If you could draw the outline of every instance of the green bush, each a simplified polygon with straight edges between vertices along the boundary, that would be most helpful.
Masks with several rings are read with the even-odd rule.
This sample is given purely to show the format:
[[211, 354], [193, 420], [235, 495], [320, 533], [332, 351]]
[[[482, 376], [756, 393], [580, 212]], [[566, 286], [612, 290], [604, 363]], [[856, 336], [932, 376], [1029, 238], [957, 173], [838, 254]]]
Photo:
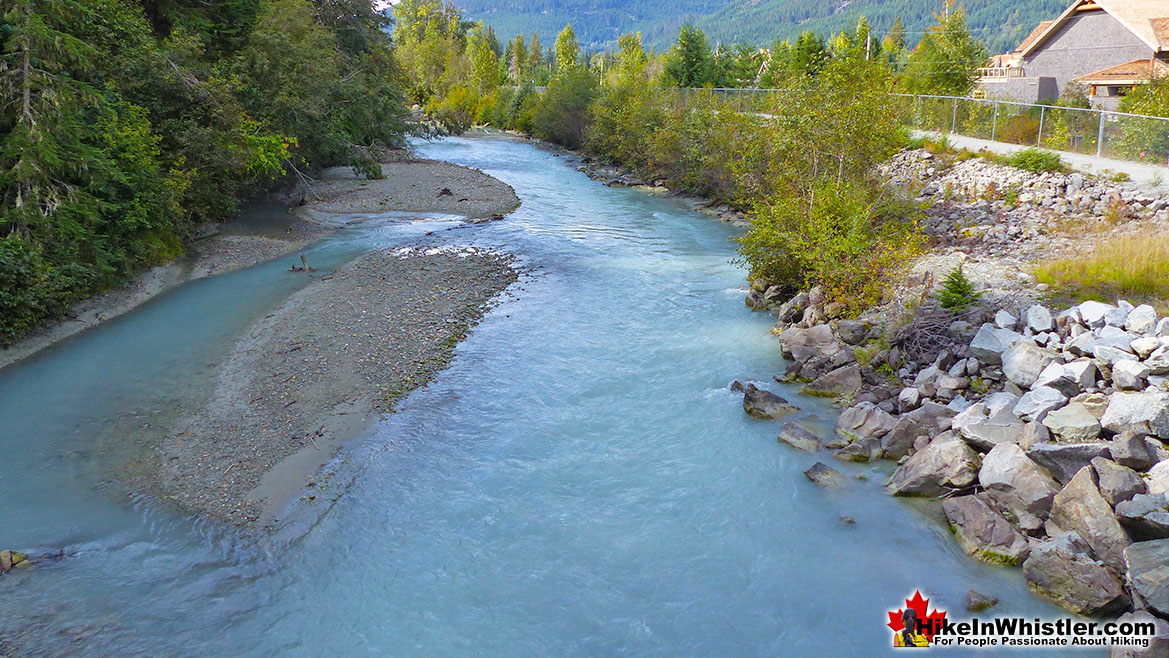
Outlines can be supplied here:
[[761, 277], [790, 291], [821, 285], [828, 301], [841, 304], [846, 314], [854, 314], [879, 302], [887, 285], [910, 259], [920, 253], [922, 242], [917, 226], [915, 210], [909, 206], [877, 199], [874, 191], [854, 183], [838, 183], [832, 179], [819, 179], [808, 196], [793, 195], [771, 200], [757, 209], [749, 232], [740, 239], [742, 257], [750, 268], [752, 277]]
[[1006, 158], [1007, 164], [1016, 168], [1036, 173], [1065, 171], [1065, 167], [1060, 156], [1056, 153], [1032, 148], [1028, 148], [1014, 153]]
[[545, 93], [536, 106], [532, 119], [532, 131], [540, 138], [574, 149], [580, 148], [584, 143], [590, 119], [589, 107], [595, 94], [597, 82], [592, 73], [582, 67], [575, 67], [558, 74], [549, 84]]

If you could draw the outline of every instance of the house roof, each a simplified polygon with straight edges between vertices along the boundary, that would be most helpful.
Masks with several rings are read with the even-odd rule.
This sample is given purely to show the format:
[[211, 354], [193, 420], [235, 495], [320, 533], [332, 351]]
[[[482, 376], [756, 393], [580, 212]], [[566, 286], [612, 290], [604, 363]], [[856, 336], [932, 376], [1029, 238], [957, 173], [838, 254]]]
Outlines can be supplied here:
[[1158, 59], [1154, 58], [1133, 61], [1104, 69], [1075, 78], [1074, 81], [1079, 83], [1093, 85], [1143, 84], [1148, 82], [1155, 77], [1162, 77], [1169, 76], [1169, 65]]
[[1040, 22], [1038, 26], [1025, 38], [1015, 50], [1014, 53], [1020, 53], [1027, 49], [1030, 45], [1044, 33], [1048, 27], [1052, 25], [1055, 21], [1051, 20]]
[[1034, 33], [1020, 47], [1019, 55], [1028, 55], [1055, 33], [1079, 10], [1090, 10], [1099, 9], [1105, 11], [1157, 53], [1169, 50], [1169, 0], [1075, 0], [1060, 16], [1041, 30], [1037, 29], [1038, 35]]

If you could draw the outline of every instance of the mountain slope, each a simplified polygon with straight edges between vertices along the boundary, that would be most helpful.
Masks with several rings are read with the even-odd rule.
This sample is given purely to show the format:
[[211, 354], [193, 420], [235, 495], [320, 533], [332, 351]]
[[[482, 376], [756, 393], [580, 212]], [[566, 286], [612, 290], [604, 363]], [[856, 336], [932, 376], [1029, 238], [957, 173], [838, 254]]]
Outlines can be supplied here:
[[[880, 35], [900, 16], [911, 44], [916, 42], [926, 27], [934, 23], [933, 13], [942, 9], [942, 0], [527, 0], [456, 0], [470, 20], [483, 20], [494, 27], [501, 38], [539, 31], [545, 41], [571, 21], [582, 45], [589, 49], [613, 45], [620, 33], [641, 30], [646, 44], [664, 49], [673, 41], [681, 24], [689, 19], [707, 31], [712, 40], [727, 43], [744, 42], [765, 47], [777, 39], [793, 39], [806, 29], [827, 36], [853, 26], [860, 17], [865, 15]], [[1067, 0], [961, 0], [968, 13], [970, 28], [995, 52], [1011, 50], [1042, 20], [1055, 17], [1067, 4]]]
[[[728, 42], [746, 41], [758, 45], [768, 45], [777, 38], [794, 39], [802, 31], [809, 30], [826, 36], [854, 25], [864, 15], [879, 34], [883, 34], [899, 16], [902, 20], [910, 43], [915, 43], [928, 26], [935, 23], [934, 12], [941, 11], [942, 2], [935, 0], [832, 0], [824, 2], [804, 0], [738, 0], [726, 7], [702, 18], [699, 23], [713, 39]], [[1056, 17], [1068, 4], [1066, 0], [963, 0], [972, 34], [985, 41], [994, 53], [1012, 50], [1040, 21]]]

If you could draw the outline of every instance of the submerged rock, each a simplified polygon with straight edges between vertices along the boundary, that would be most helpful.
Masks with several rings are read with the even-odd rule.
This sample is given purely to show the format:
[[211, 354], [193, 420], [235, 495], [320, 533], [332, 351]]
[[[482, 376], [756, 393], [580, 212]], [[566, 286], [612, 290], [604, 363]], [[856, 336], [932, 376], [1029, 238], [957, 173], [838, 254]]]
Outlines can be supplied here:
[[981, 612], [993, 607], [999, 602], [998, 598], [994, 596], [986, 594], [970, 589], [967, 594], [966, 601], [966, 609], [971, 612]]
[[745, 386], [743, 405], [745, 412], [754, 417], [764, 419], [779, 419], [801, 410], [772, 392], [759, 388], [750, 383]]
[[820, 449], [821, 438], [817, 435], [799, 423], [788, 423], [781, 428], [778, 437], [779, 443], [785, 443], [797, 449], [810, 452]]
[[845, 484], [847, 480], [840, 472], [821, 462], [817, 462], [803, 472], [807, 478], [815, 484], [824, 488], [837, 488]]

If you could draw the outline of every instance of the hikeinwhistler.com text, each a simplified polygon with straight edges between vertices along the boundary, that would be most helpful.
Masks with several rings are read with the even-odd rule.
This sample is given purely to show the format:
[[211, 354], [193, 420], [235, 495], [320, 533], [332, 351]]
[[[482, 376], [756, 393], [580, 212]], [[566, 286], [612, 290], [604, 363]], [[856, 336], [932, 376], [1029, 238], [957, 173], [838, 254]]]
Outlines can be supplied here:
[[1003, 647], [1128, 647], [1147, 648], [1157, 631], [1153, 622], [1127, 622], [1078, 620], [1069, 618], [1047, 620], [1016, 617], [1003, 617], [986, 620], [932, 620], [920, 624], [927, 633], [933, 631], [931, 646], [939, 647], [988, 648]]

